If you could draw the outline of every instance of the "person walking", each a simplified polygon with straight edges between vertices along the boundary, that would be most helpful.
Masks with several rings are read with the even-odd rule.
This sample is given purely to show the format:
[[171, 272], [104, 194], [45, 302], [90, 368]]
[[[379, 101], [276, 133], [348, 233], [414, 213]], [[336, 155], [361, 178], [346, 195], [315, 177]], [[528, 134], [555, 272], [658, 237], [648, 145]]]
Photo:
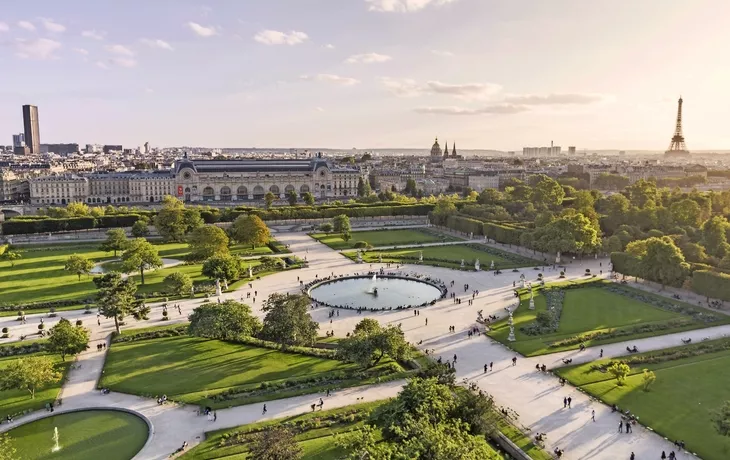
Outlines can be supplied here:
[[631, 460], [635, 460], [635, 456], [634, 452], [631, 452], [630, 459]]
[[595, 410], [592, 410], [592, 421], [595, 422]]
[[570, 396], [567, 398], [568, 408], [571, 408], [572, 398]]
[[488, 364], [484, 364], [484, 373], [486, 374], [488, 370]]
[[517, 359], [518, 358], [514, 357], [512, 359], [512, 366], [516, 366]]
[[494, 370], [493, 369], [493, 362], [490, 362], [490, 371]]
[[428, 326], [428, 318], [426, 318], [425, 321], [425, 326]]
[[623, 432], [623, 420], [621, 420], [618, 427], [618, 432], [621, 433]]
[[213, 422], [216, 422], [217, 420], [217, 413], [215, 410], [213, 413]]
[[568, 405], [567, 399], [565, 396], [563, 401], [564, 403], [564, 408], [567, 408], [567, 403]]
[[265, 415], [267, 412], [267, 406], [265, 403], [263, 406], [262, 415]]

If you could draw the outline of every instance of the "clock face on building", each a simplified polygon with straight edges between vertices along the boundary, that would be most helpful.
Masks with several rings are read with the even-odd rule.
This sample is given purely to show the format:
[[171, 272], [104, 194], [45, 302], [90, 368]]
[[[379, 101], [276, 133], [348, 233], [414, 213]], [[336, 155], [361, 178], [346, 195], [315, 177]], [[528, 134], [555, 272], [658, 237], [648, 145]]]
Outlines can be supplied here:
[[320, 174], [320, 176], [324, 177], [325, 175], [325, 171], [323, 170], [321, 170], [319, 174]]
[[190, 179], [191, 177], [191, 175], [189, 171], [185, 171], [183, 174], [184, 179]]

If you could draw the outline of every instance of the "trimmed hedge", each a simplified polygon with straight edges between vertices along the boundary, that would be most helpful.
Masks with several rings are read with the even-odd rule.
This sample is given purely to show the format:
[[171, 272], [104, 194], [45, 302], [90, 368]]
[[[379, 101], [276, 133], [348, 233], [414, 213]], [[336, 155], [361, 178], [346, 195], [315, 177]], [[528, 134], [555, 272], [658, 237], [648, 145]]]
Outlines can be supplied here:
[[730, 300], [730, 275], [715, 272], [708, 270], [697, 270], [692, 274], [691, 285], [693, 291], [699, 294], [709, 298], [724, 300]]
[[511, 224], [505, 224], [486, 222], [483, 225], [483, 234], [489, 238], [501, 243], [519, 245], [521, 236], [526, 230], [525, 228], [521, 228]]
[[89, 217], [53, 218], [45, 217], [37, 219], [14, 218], [2, 223], [2, 234], [9, 235], [43, 233], [69, 231], [88, 230], [96, 228], [106, 228], [129, 227], [142, 218], [140, 214], [126, 214], [124, 215], [117, 215], [101, 216], [97, 218]]

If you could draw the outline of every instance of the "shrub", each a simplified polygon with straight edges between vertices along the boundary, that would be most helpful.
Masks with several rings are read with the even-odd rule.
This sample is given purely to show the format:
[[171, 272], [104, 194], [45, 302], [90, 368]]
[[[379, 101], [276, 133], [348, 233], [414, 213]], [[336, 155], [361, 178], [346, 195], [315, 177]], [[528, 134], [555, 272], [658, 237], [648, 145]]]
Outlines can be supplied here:
[[37, 328], [42, 331], [44, 328], [45, 330], [45, 325], [46, 324], [42, 323], [38, 325]]
[[365, 249], [369, 247], [369, 243], [365, 241], [359, 241], [354, 244], [354, 248], [363, 249]]

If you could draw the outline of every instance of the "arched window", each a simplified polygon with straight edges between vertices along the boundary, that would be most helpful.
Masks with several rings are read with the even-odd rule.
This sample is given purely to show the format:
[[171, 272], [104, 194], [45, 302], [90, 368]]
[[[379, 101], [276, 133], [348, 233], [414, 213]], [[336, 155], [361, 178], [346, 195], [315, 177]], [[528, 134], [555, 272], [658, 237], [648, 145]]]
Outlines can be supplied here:
[[203, 190], [203, 201], [213, 201], [215, 196], [214, 188], [210, 187], [205, 187]]
[[271, 187], [270, 185], [269, 191], [275, 195], [279, 195], [280, 193], [279, 187], [276, 185], [272, 185]]
[[263, 199], [265, 192], [263, 187], [259, 185], [256, 185], [253, 191], [253, 198], [256, 199]]
[[246, 187], [244, 186], [239, 186], [237, 190], [237, 200], [247, 200], [248, 198], [248, 191]]
[[300, 187], [300, 193], [304, 194], [310, 191], [310, 187], [309, 186], [305, 184]]
[[231, 199], [231, 190], [229, 187], [225, 186], [221, 188], [220, 193], [220, 200], [223, 201], [230, 201]]
[[290, 192], [295, 190], [294, 186], [290, 184], [285, 187], [285, 193], [288, 194]]

